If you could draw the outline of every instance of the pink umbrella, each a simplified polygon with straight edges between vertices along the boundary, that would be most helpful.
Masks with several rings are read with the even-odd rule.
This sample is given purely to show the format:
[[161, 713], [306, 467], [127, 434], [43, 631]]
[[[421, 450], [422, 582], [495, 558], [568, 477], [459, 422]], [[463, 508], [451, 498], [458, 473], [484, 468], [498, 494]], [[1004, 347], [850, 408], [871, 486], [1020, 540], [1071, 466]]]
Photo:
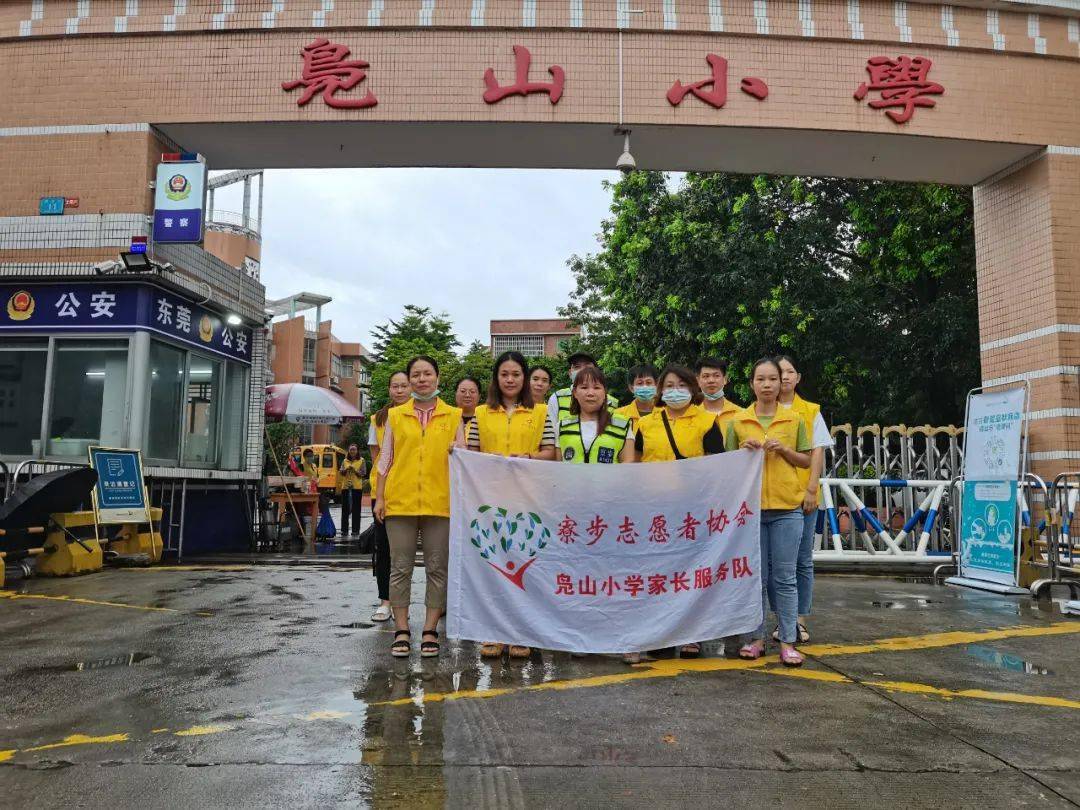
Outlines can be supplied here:
[[286, 383], [266, 386], [265, 413], [268, 421], [280, 422], [285, 421], [299, 424], [322, 425], [339, 425], [343, 422], [362, 418], [361, 412], [343, 397], [333, 391], [308, 384]]

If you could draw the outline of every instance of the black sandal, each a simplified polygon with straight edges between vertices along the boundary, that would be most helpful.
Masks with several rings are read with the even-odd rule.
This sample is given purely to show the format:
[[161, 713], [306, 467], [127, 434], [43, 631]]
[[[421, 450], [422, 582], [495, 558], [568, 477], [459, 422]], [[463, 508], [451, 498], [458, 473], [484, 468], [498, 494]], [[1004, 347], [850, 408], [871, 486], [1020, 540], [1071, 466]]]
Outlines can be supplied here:
[[391, 655], [395, 657], [409, 657], [411, 650], [411, 632], [408, 630], [397, 630], [394, 634], [394, 640], [391, 647]]
[[420, 653], [422, 657], [437, 657], [440, 653], [440, 646], [437, 640], [435, 641], [426, 640], [424, 637], [431, 636], [438, 640], [439, 634], [436, 630], [424, 630], [422, 633], [422, 641], [420, 647]]

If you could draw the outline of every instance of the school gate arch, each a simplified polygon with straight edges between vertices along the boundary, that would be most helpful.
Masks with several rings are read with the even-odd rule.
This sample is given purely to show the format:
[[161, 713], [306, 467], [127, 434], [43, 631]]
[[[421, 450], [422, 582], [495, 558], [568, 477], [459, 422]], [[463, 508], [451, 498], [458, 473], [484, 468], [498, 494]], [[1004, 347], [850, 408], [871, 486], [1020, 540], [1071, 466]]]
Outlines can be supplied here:
[[[1080, 462], [1080, 0], [999, 3], [973, 0], [951, 5], [881, 0], [475, 0], [76, 0], [0, 0], [0, 190], [0, 274], [9, 275], [76, 273], [126, 247], [132, 233], [147, 234], [153, 172], [159, 153], [177, 147], [205, 154], [211, 168], [386, 166], [612, 167], [622, 145], [613, 129], [623, 117], [640, 167], [855, 176], [968, 184], [975, 187], [982, 377], [989, 384], [1029, 378], [1033, 393], [1031, 444], [1035, 470], [1047, 475]], [[79, 196], [80, 208], [62, 217], [36, 217], [39, 198], [51, 194]], [[322, 36], [352, 53], [313, 52], [306, 84], [301, 50]], [[532, 67], [521, 75], [514, 45], [527, 49]], [[621, 83], [617, 42], [624, 27]]]

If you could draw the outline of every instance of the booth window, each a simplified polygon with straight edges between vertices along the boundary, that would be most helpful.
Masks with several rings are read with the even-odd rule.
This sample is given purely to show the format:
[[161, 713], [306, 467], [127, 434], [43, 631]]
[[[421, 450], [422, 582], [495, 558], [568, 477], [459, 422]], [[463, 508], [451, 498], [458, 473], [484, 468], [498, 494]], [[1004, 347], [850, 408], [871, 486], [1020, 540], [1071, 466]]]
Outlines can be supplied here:
[[177, 462], [179, 457], [181, 412], [183, 404], [186, 351], [152, 340], [150, 350], [150, 392], [147, 424], [146, 455], [150, 458]]
[[127, 376], [127, 341], [76, 340], [58, 340], [56, 346], [52, 379], [52, 405], [48, 428], [46, 454], [50, 456], [71, 457], [86, 460], [89, 446], [96, 445], [123, 447], [126, 416], [128, 407]]
[[0, 341], [0, 453], [28, 456], [37, 452], [40, 441], [41, 417], [45, 390], [48, 343], [46, 339]]
[[213, 465], [217, 460], [218, 419], [222, 394], [222, 362], [191, 353], [190, 357], [183, 425], [183, 461], [190, 464]]
[[248, 399], [249, 373], [247, 368], [240, 363], [226, 363], [226, 373], [222, 403], [221, 459], [220, 468], [228, 470], [239, 470], [244, 468], [244, 454], [248, 415]]

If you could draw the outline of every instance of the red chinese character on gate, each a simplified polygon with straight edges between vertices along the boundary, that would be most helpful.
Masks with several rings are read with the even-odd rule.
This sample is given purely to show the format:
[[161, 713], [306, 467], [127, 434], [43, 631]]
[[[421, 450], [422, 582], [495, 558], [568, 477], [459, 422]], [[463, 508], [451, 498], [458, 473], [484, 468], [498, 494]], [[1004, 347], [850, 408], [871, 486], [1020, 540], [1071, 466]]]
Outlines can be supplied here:
[[621, 590], [619, 583], [615, 581], [613, 576], [610, 575], [601, 587], [601, 591], [609, 597], [613, 596], [615, 591]]
[[[717, 109], [723, 108], [727, 100], [727, 60], [715, 54], [707, 54], [706, 60], [711, 69], [711, 77], [684, 86], [680, 80], [676, 80], [665, 96], [672, 106], [678, 106], [689, 93]], [[764, 100], [768, 94], [768, 88], [765, 82], [757, 78], [748, 77], [741, 80], [739, 89], [759, 100]]]
[[528, 78], [531, 64], [531, 54], [524, 46], [514, 45], [513, 50], [515, 58], [515, 79], [512, 85], [500, 86], [497, 82], [493, 68], [489, 68], [485, 71], [483, 79], [487, 89], [483, 94], [483, 100], [489, 104], [497, 103], [509, 96], [516, 95], [526, 96], [535, 93], [547, 93], [552, 105], [557, 104], [563, 92], [565, 80], [565, 73], [562, 67], [554, 65], [547, 68], [555, 81], [551, 82], [530, 82]]
[[725, 581], [728, 575], [728, 564], [726, 562], [718, 564], [714, 581], [720, 582]]
[[701, 525], [700, 521], [694, 518], [692, 514], [688, 512], [680, 526], [678, 532], [678, 536], [686, 539], [692, 541], [696, 539], [696, 529]]
[[619, 534], [616, 539], [617, 543], [635, 544], [638, 537], [634, 524], [628, 516], [624, 516], [624, 520], [619, 527]]
[[715, 533], [722, 533], [723, 531], [730, 522], [725, 510], [721, 509], [720, 513], [715, 513], [711, 508], [706, 522], [710, 536]]
[[556, 595], [573, 595], [574, 593], [573, 581], [570, 575], [563, 573], [558, 573], [556, 577], [556, 582], [557, 586], [555, 592]]
[[657, 595], [667, 593], [666, 582], [667, 584], [667, 576], [662, 574], [656, 574], [648, 576], [648, 595]]
[[567, 544], [575, 542], [579, 536], [577, 532], [577, 523], [567, 515], [560, 523], [557, 529], [557, 535], [560, 541]]
[[578, 595], [588, 595], [593, 596], [597, 595], [597, 583], [589, 576], [587, 575], [578, 581]]
[[665, 543], [669, 540], [669, 536], [666, 525], [666, 518], [662, 515], [658, 515], [653, 517], [649, 532], [648, 539], [650, 542]]
[[895, 123], [902, 124], [911, 119], [916, 107], [934, 107], [937, 102], [928, 95], [941, 95], [945, 92], [942, 85], [928, 80], [928, 74], [933, 64], [929, 58], [901, 56], [894, 60], [884, 56], [868, 58], [866, 68], [871, 80], [861, 84], [854, 94], [855, 99], [861, 101], [869, 91], [880, 92], [880, 98], [868, 102], [872, 109], [893, 108], [903, 108], [899, 110], [887, 109], [886, 113]]
[[636, 597], [637, 594], [642, 591], [644, 586], [642, 575], [628, 575], [624, 581], [624, 589], [632, 597]]
[[734, 579], [753, 575], [747, 556], [738, 558], [733, 558], [731, 562], [732, 566], [732, 578]]
[[694, 583], [694, 589], [702, 589], [710, 587], [712, 584], [712, 571], [711, 567], [703, 567], [695, 570]]
[[343, 45], [331, 42], [324, 38], [318, 38], [302, 49], [303, 66], [301, 79], [281, 83], [282, 90], [290, 91], [302, 86], [306, 88], [297, 101], [298, 106], [304, 106], [318, 93], [322, 92], [322, 97], [327, 106], [334, 108], [367, 108], [377, 105], [377, 99], [370, 91], [361, 98], [336, 98], [336, 92], [351, 90], [366, 78], [366, 69], [370, 66], [368, 62], [361, 60], [345, 60], [350, 54], [350, 49]]
[[586, 529], [587, 534], [593, 537], [592, 541], [585, 545], [590, 546], [594, 544], [602, 537], [608, 526], [598, 514], [588, 525]]
[[689, 580], [686, 572], [676, 572], [671, 575], [671, 581], [673, 592], [677, 593], [681, 591], [686, 591], [690, 590]]
[[754, 514], [748, 507], [747, 503], [744, 500], [735, 518], [736, 525], [742, 527], [746, 525], [747, 517], [751, 516]]

